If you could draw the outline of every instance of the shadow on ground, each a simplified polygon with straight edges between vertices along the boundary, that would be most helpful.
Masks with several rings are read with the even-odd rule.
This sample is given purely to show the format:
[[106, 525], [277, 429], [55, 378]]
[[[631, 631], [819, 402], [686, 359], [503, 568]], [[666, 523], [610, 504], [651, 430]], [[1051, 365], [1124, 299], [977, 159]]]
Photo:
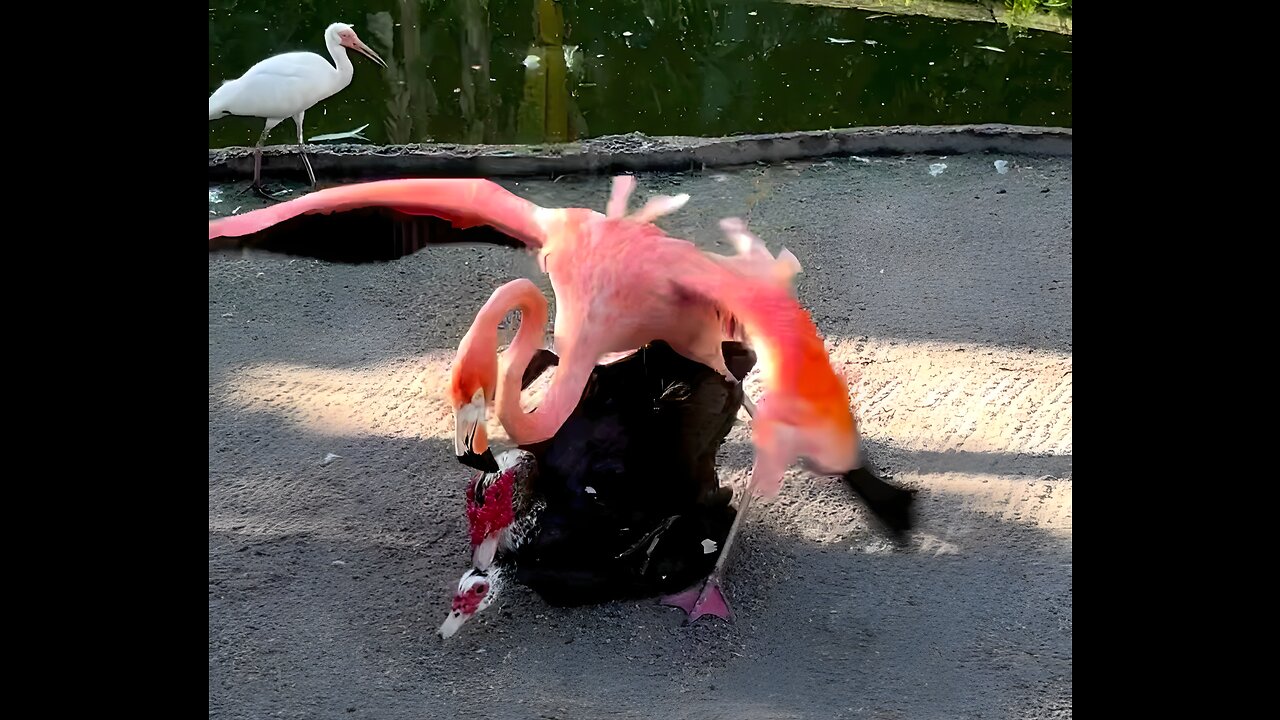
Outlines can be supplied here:
[[[504, 248], [434, 247], [386, 264], [351, 267], [257, 253], [209, 255], [210, 717], [545, 718], [839, 718], [1070, 717], [1072, 692], [1071, 411], [1071, 159], [1010, 158], [1010, 174], [996, 175], [989, 157], [891, 158], [643, 177], [640, 194], [688, 191], [694, 200], [663, 227], [712, 247], [719, 217], [742, 214], [774, 250], [787, 245], [805, 263], [799, 290], [850, 383], [873, 463], [919, 490], [920, 526], [902, 550], [868, 527], [863, 507], [841, 484], [792, 471], [778, 501], [747, 524], [728, 587], [740, 621], [680, 626], [680, 612], [648, 601], [554, 610], [518, 586], [446, 644], [434, 635], [468, 557], [461, 489], [468, 475], [453, 457], [443, 377], [470, 319], [495, 287], [515, 277], [537, 277], [531, 260]], [[608, 178], [503, 184], [544, 205], [604, 207]], [[739, 425], [720, 454], [724, 481], [741, 485], [751, 460], [747, 427]], [[949, 165], [941, 176], [928, 175], [933, 161]]]

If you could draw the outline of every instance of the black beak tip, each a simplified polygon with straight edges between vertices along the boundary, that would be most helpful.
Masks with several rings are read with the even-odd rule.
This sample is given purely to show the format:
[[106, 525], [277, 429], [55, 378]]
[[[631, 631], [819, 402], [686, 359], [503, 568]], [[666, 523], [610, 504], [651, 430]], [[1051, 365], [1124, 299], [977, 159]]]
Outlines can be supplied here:
[[491, 449], [486, 449], [482, 454], [478, 454], [470, 450], [463, 454], [458, 456], [459, 461], [463, 464], [480, 471], [488, 473], [494, 473], [499, 471], [499, 467], [492, 453]]

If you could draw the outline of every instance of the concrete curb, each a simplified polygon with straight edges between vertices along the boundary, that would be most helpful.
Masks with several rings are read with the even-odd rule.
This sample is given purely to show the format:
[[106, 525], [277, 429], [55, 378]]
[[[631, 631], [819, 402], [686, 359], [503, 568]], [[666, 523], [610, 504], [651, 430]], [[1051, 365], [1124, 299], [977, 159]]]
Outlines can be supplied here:
[[[638, 133], [604, 137], [558, 145], [480, 145], [424, 144], [391, 146], [349, 145], [307, 146], [307, 152], [317, 177], [332, 179], [364, 179], [406, 177], [545, 177], [579, 173], [608, 174], [622, 172], [674, 171], [854, 155], [1001, 153], [1027, 155], [1071, 156], [1072, 129], [1066, 128], [986, 124], [979, 125], [871, 127], [711, 138], [683, 137], [649, 137]], [[244, 146], [209, 151], [209, 181], [242, 180], [252, 178], [253, 150]], [[306, 179], [295, 145], [264, 147], [262, 164], [263, 174]]]

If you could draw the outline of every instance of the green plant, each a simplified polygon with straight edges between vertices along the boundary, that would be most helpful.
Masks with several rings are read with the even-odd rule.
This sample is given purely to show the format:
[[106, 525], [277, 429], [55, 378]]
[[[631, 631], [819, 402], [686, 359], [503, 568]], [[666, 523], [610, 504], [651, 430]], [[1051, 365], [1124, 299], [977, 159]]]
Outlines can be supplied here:
[[1068, 16], [1072, 14], [1071, 8], [1072, 0], [1005, 0], [1005, 5], [1014, 16], [1038, 12], [1050, 12]]

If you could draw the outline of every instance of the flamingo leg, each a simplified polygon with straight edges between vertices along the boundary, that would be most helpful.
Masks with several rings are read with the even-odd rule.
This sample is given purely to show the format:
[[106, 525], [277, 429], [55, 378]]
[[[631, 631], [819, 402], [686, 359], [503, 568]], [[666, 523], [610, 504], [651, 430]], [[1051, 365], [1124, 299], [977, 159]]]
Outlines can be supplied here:
[[682, 608], [687, 614], [685, 624], [693, 623], [705, 614], [732, 621], [733, 612], [722, 590], [722, 584], [731, 549], [761, 485], [776, 488], [786, 467], [774, 460], [771, 453], [758, 453], [746, 491], [739, 504], [735, 518], [720, 550], [720, 554], [712, 571], [700, 586], [696, 585], [680, 593], [660, 598], [660, 604]]

